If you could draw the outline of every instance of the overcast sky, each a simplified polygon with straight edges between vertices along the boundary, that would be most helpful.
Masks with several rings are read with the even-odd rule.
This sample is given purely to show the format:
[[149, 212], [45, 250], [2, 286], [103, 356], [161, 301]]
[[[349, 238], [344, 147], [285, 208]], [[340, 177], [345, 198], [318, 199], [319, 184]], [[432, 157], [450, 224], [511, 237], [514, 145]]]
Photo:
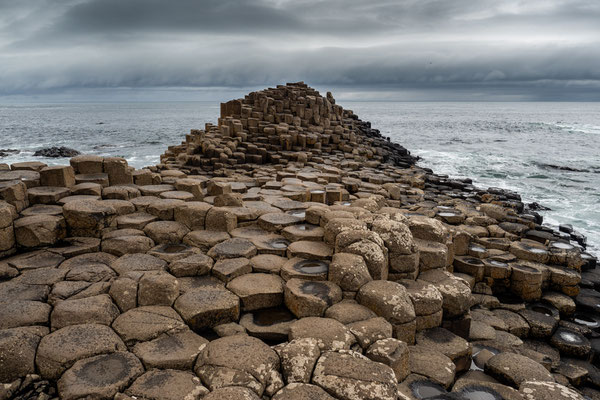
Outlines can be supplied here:
[[322, 90], [333, 89], [340, 99], [454, 100], [600, 100], [600, 0], [237, 0], [0, 0], [0, 97], [6, 99], [39, 98], [188, 100], [224, 97], [254, 88], [301, 80]]

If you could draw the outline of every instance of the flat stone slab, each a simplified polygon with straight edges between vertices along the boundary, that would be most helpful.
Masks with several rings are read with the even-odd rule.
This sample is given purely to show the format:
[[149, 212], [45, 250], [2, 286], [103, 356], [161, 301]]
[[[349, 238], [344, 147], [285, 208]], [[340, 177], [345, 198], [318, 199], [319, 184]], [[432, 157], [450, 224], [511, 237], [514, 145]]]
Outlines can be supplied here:
[[171, 262], [168, 267], [170, 273], [177, 277], [207, 275], [213, 267], [213, 260], [209, 257], [203, 254], [194, 254], [187, 257]]
[[259, 227], [270, 232], [278, 232], [282, 229], [288, 226], [298, 223], [302, 222], [305, 218], [297, 216], [280, 212], [282, 213], [270, 213], [264, 214], [259, 217], [258, 222]]
[[116, 333], [108, 326], [96, 324], [84, 324], [80, 325], [72, 325], [58, 330], [44, 337], [41, 341], [37, 351], [36, 360], [36, 365], [43, 378], [50, 379], [58, 379], [64, 371], [70, 367], [77, 361], [82, 359], [100, 354], [109, 353], [126, 349], [125, 345]]
[[26, 375], [35, 373], [35, 362], [36, 350], [41, 338], [39, 334], [27, 328], [13, 328], [9, 329], [0, 329], [0, 382], [5, 383], [9, 383], [19, 378], [25, 377]]
[[468, 369], [471, 364], [471, 360], [472, 348], [469, 342], [449, 331], [440, 327], [435, 328], [419, 332], [416, 337], [416, 344], [438, 351], [451, 359], [455, 363], [457, 371], [462, 371]]
[[503, 352], [492, 357], [485, 363], [485, 372], [501, 381], [518, 388], [524, 382], [529, 381], [554, 382], [553, 376], [542, 365], [527, 357], [517, 354]]
[[411, 372], [420, 375], [425, 376], [446, 388], [448, 388], [454, 381], [456, 369], [455, 365], [450, 358], [439, 352], [423, 346], [411, 346], [409, 349], [409, 367]]
[[250, 259], [250, 263], [254, 272], [265, 273], [272, 273], [278, 275], [282, 267], [287, 261], [289, 259], [273, 254], [260, 254], [255, 256]]
[[308, 241], [305, 240], [301, 241], [294, 242], [288, 246], [288, 257], [299, 257], [309, 259], [323, 260], [328, 259], [333, 255], [333, 248], [329, 245], [323, 242], [317, 241]]
[[144, 231], [155, 243], [160, 244], [166, 243], [169, 244], [174, 244], [181, 243], [184, 237], [189, 233], [189, 229], [184, 225], [178, 222], [172, 221], [156, 221], [148, 224], [144, 227]]
[[111, 267], [120, 275], [125, 275], [131, 272], [160, 271], [166, 269], [167, 263], [159, 258], [145, 254], [136, 253], [134, 254], [127, 254], [120, 257], [113, 262], [112, 261]]
[[131, 344], [137, 342], [152, 340], [160, 335], [160, 334], [186, 328], [185, 324], [179, 315], [173, 308], [164, 306], [143, 306], [127, 311], [116, 318], [113, 324], [113, 328], [121, 337], [126, 343]]
[[136, 378], [144, 372], [142, 364], [133, 354], [126, 352], [116, 352], [116, 353], [101, 355], [81, 360], [76, 363], [68, 370], [63, 375], [58, 382], [58, 391], [61, 399], [68, 400], [73, 400], [83, 398], [112, 399], [114, 395], [124, 389]]
[[226, 232], [220, 231], [216, 231], [194, 230], [189, 233], [184, 237], [183, 242], [191, 246], [197, 247], [203, 251], [206, 252], [217, 244], [226, 240], [232, 237]]
[[204, 400], [260, 400], [256, 393], [250, 389], [242, 387], [236, 386], [231, 387], [226, 387], [218, 388], [214, 390], [210, 393], [202, 398]]
[[155, 370], [149, 371], [138, 377], [124, 393], [135, 398], [150, 399], [178, 400], [185, 399], [195, 399], [209, 393], [209, 390], [203, 386], [199, 378], [191, 372], [172, 370]]
[[335, 320], [329, 318], [307, 317], [298, 320], [291, 325], [289, 335], [289, 340], [304, 338], [315, 338], [321, 351], [327, 351], [348, 350], [356, 340], [354, 336], [347, 327]]
[[207, 287], [193, 289], [186, 292], [175, 301], [174, 307], [180, 314], [188, 325], [194, 330], [198, 331], [228, 322], [233, 322], [238, 320], [240, 311], [240, 298], [224, 288], [220, 288], [213, 286], [205, 286]]
[[342, 300], [342, 290], [335, 283], [327, 281], [308, 281], [295, 278], [288, 280], [284, 288], [284, 300], [286, 305], [291, 312], [298, 317], [318, 317], [322, 316], [327, 308], [336, 303]]
[[4, 329], [36, 325], [47, 325], [49, 320], [52, 307], [46, 303], [38, 301], [19, 300], [13, 301], [6, 299], [0, 299], [0, 329]]
[[247, 258], [243, 257], [238, 258], [222, 259], [216, 262], [212, 268], [212, 276], [217, 278], [224, 282], [228, 282], [235, 278], [252, 272], [252, 268], [250, 262]]
[[227, 284], [227, 288], [240, 298], [242, 311], [250, 311], [265, 308], [277, 307], [283, 303], [283, 281], [278, 275], [259, 273], [250, 273], [235, 278]]
[[290, 325], [296, 320], [293, 314], [283, 307], [273, 308], [257, 310], [253, 312], [244, 314], [240, 319], [240, 325], [245, 328], [248, 334], [265, 341], [269, 341], [282, 342], [287, 341], [289, 333]]
[[335, 400], [335, 398], [331, 396], [324, 390], [318, 386], [304, 383], [290, 383], [276, 393], [272, 398], [274, 400], [301, 400], [305, 399], [318, 400]]
[[173, 369], [190, 370], [193, 366], [194, 361], [202, 348], [209, 341], [189, 330], [184, 331], [172, 333], [166, 333], [151, 341], [138, 343], [133, 349], [134, 354], [142, 361], [146, 369], [158, 368], [163, 369]]
[[45, 250], [40, 250], [9, 258], [7, 261], [9, 266], [16, 268], [21, 271], [26, 270], [40, 268], [54, 268], [61, 264], [66, 259], [62, 256]]
[[207, 344], [199, 355], [194, 370], [199, 377], [209, 386], [210, 390], [225, 386], [243, 386], [253, 390], [257, 395], [262, 395], [272, 371], [280, 369], [280, 361], [276, 352], [259, 339], [244, 335], [234, 335], [217, 339]]
[[577, 392], [560, 384], [551, 382], [546, 382], [528, 381], [521, 384], [519, 391], [529, 400], [544, 400], [548, 399], [565, 400], [584, 400], [583, 396]]
[[359, 353], [353, 352], [343, 353], [329, 352], [322, 355], [317, 362], [312, 381], [317, 385], [339, 398], [374, 400], [393, 400], [397, 399], [396, 377], [392, 369], [384, 364], [374, 362]]
[[51, 326], [53, 330], [59, 329], [69, 325], [73, 325], [89, 323], [101, 324], [110, 326], [115, 318], [120, 315], [119, 310], [108, 295], [103, 294], [101, 295], [78, 299], [60, 301], [55, 306], [51, 315]]
[[159, 219], [155, 216], [144, 212], [138, 212], [117, 217], [116, 221], [118, 229], [125, 229], [129, 228], [136, 229], [143, 229], [148, 224]]
[[325, 313], [325, 317], [334, 319], [345, 325], [353, 322], [365, 320], [377, 317], [377, 315], [371, 310], [353, 300], [342, 300], [342, 301], [328, 308]]
[[297, 257], [288, 259], [282, 266], [280, 273], [283, 279], [288, 280], [295, 278], [306, 280], [323, 281], [328, 279], [329, 269], [329, 262], [325, 260], [313, 260]]
[[208, 251], [207, 255], [216, 260], [242, 257], [246, 258], [250, 258], [257, 254], [257, 249], [251, 241], [243, 238], [231, 238], [233, 239], [228, 239], [217, 244]]

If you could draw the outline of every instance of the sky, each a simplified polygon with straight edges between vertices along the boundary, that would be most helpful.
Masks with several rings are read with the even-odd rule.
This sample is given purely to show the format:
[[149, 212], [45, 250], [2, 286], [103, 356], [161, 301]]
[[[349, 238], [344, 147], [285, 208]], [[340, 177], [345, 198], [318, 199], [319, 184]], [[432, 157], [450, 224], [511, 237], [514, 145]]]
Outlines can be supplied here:
[[0, 101], [53, 100], [221, 100], [236, 97], [250, 90], [301, 80], [320, 90], [332, 90], [337, 98], [348, 100], [391, 100], [414, 101], [441, 100], [476, 101], [551, 100], [570, 101], [600, 101], [600, 0], [588, 0], [222, 0], [0, 0]]

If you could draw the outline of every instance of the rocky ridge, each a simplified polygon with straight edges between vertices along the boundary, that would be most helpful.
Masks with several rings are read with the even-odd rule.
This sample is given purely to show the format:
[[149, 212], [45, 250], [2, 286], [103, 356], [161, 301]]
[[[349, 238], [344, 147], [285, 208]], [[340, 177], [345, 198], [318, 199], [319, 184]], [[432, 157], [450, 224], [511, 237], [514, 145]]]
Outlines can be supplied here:
[[416, 166], [414, 157], [347, 110], [300, 82], [253, 93], [223, 104], [218, 124], [192, 131], [181, 145], [169, 147], [158, 165], [139, 170], [129, 167], [124, 159], [82, 155], [71, 158], [69, 166], [49, 167], [39, 161], [0, 166], [0, 384], [0, 398], [195, 399], [600, 399], [598, 361], [600, 278], [594, 257], [585, 252], [585, 239], [568, 227], [555, 230], [542, 225], [541, 216], [525, 208], [518, 194], [492, 188], [483, 191], [467, 180], [453, 180]]

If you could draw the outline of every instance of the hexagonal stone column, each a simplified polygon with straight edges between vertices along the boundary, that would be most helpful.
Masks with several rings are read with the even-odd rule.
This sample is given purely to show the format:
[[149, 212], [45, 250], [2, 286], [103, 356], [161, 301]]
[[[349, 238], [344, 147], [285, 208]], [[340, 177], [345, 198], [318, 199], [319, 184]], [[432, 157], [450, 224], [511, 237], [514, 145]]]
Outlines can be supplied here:
[[17, 244], [21, 247], [28, 248], [32, 248], [44, 246], [51, 246], [67, 236], [67, 232], [65, 220], [63, 217], [41, 214], [20, 218], [14, 221], [14, 231]]
[[115, 209], [111, 206], [107, 205], [101, 201], [95, 200], [78, 200], [67, 203], [63, 207], [63, 211], [71, 237], [72, 236], [101, 237], [104, 232], [111, 229], [116, 228], [116, 218], [117, 214]]

